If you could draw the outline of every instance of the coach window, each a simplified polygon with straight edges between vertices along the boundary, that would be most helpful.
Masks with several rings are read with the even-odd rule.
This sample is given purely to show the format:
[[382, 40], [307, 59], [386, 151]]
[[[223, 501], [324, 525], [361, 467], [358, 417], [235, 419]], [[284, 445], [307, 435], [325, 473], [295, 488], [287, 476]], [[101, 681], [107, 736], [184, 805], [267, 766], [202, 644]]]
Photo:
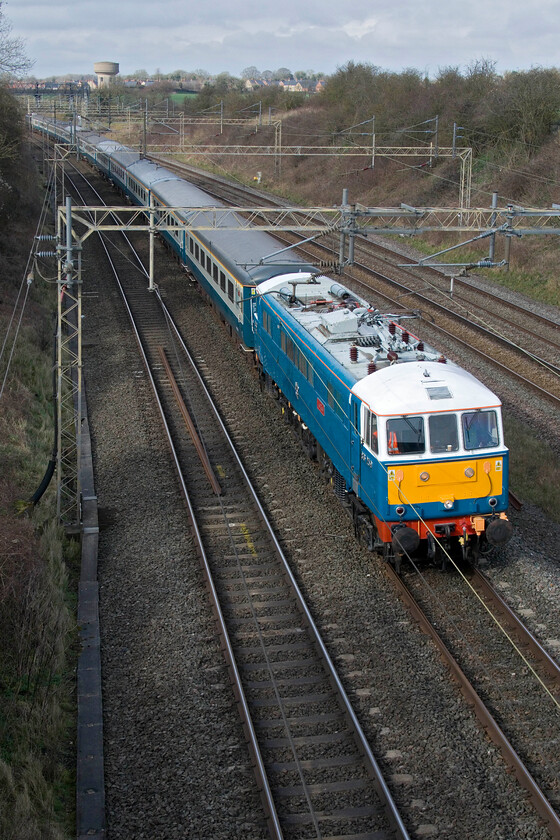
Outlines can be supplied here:
[[211, 275], [212, 267], [212, 262], [211, 257], [207, 254], [206, 261], [206, 269], [208, 274]]
[[390, 418], [387, 422], [387, 446], [389, 455], [410, 454], [415, 453], [417, 454], [425, 452], [425, 444], [424, 421], [422, 417], [416, 416], [403, 416], [396, 418]]
[[272, 328], [271, 317], [269, 313], [266, 309], [263, 309], [262, 314], [263, 329], [270, 335], [272, 335]]
[[364, 408], [364, 441], [366, 444], [373, 452], [378, 453], [378, 417], [366, 408]]
[[290, 337], [282, 330], [281, 337], [281, 348], [282, 350], [290, 360], [293, 363], [295, 363], [295, 351], [296, 349], [294, 343]]
[[214, 263], [212, 267], [212, 273], [213, 279], [217, 284], [218, 280], [218, 266]]
[[189, 237], [189, 250], [191, 254], [194, 254], [194, 242], [192, 238], [193, 237]]
[[195, 243], [195, 253], [194, 253], [196, 261], [199, 262], [200, 260], [200, 253], [198, 244]]
[[297, 355], [297, 366], [299, 370], [304, 376], [307, 380], [307, 360], [303, 352], [298, 348]]
[[225, 275], [223, 271], [220, 271], [220, 285], [221, 289], [225, 292], [226, 288], [226, 280]]
[[232, 281], [228, 279], [228, 297], [233, 303], [234, 297], [234, 290], [233, 283]]
[[457, 424], [457, 417], [453, 414], [442, 414], [438, 415], [431, 415], [428, 420], [430, 439], [430, 451], [434, 453], [458, 451], [459, 445]]
[[342, 403], [342, 398], [340, 392], [329, 382], [327, 385], [327, 398], [328, 404], [340, 418], [345, 418], [347, 416]]

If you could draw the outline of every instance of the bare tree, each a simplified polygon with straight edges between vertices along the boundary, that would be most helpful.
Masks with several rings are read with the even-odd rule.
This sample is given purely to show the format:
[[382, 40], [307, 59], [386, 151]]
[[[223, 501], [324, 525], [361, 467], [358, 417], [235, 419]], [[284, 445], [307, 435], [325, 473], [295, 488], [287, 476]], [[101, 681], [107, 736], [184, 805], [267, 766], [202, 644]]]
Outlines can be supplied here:
[[241, 79], [248, 80], [261, 79], [262, 75], [256, 66], [249, 66], [242, 71], [241, 75]]
[[12, 25], [5, 17], [2, 8], [3, 4], [2, 0], [0, 0], [0, 74], [6, 74], [21, 75], [29, 72], [32, 66], [32, 62], [26, 57], [23, 39], [11, 37]]
[[293, 76], [291, 70], [285, 67], [281, 67], [277, 69], [277, 70], [273, 72], [272, 79], [280, 81], [289, 79]]

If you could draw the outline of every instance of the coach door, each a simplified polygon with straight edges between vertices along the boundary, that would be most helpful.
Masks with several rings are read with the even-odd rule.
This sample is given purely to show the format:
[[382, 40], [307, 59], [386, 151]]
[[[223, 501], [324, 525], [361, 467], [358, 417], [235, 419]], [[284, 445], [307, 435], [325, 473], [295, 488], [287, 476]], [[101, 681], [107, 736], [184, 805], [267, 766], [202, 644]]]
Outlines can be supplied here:
[[361, 401], [351, 394], [350, 405], [350, 461], [352, 477], [352, 490], [358, 495], [360, 480], [361, 458], [360, 421], [360, 417]]

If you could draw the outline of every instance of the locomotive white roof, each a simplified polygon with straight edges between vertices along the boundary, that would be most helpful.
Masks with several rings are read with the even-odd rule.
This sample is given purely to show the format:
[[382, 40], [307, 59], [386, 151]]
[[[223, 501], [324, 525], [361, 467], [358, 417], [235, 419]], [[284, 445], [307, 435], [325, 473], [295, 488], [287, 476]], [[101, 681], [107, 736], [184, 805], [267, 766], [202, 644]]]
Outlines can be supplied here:
[[302, 272], [277, 276], [258, 285], [258, 293], [273, 296], [306, 331], [316, 339], [345, 370], [353, 381], [352, 391], [380, 415], [454, 411], [501, 405], [497, 396], [472, 375], [444, 357], [405, 328], [406, 320], [402, 314], [382, 314], [363, 299], [331, 278]]
[[470, 410], [500, 406], [500, 402], [493, 392], [471, 374], [455, 364], [448, 361], [444, 364], [437, 362], [417, 361], [403, 365], [398, 363], [377, 371], [360, 380], [351, 390], [379, 415], [395, 415]]

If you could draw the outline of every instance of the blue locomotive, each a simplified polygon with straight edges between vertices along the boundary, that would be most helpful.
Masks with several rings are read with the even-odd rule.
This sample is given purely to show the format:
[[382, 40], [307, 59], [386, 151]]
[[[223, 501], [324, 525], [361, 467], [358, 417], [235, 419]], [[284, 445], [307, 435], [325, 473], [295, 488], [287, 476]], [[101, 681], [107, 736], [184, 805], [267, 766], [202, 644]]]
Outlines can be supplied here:
[[[130, 200], [140, 206], [173, 207], [182, 229], [163, 234], [243, 346], [252, 350], [262, 381], [271, 389], [298, 430], [305, 447], [331, 478], [336, 492], [351, 513], [357, 535], [370, 547], [398, 563], [422, 547], [433, 557], [460, 543], [464, 554], [476, 557], [481, 547], [505, 544], [513, 530], [505, 514], [508, 504], [508, 451], [504, 443], [500, 401], [486, 386], [407, 330], [398, 316], [383, 314], [350, 290], [293, 255], [274, 261], [279, 242], [260, 229], [231, 230], [231, 214], [221, 227], [220, 204], [203, 191], [127, 147], [92, 132], [79, 131], [33, 116], [31, 126], [60, 140], [77, 143], [79, 153], [111, 179]], [[216, 222], [215, 230], [201, 231], [191, 228], [189, 208], [207, 208]]]

